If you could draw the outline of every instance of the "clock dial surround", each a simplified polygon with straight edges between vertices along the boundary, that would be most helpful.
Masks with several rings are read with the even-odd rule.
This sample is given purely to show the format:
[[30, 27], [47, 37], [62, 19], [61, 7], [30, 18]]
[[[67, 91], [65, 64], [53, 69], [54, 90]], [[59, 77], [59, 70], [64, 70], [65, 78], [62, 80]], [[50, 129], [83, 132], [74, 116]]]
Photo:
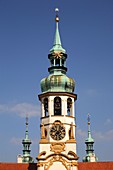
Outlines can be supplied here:
[[65, 136], [66, 131], [65, 130], [64, 126], [58, 123], [58, 125], [56, 122], [56, 124], [52, 126], [50, 130], [50, 134], [51, 138], [58, 141], [63, 139]]

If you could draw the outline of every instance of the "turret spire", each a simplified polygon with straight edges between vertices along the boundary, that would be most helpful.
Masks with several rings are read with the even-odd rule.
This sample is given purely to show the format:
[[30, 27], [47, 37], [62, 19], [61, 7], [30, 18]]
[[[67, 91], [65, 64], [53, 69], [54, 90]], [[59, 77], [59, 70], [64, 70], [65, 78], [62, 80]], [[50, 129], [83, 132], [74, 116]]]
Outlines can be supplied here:
[[25, 139], [29, 139], [28, 134], [28, 116], [26, 116], [26, 130], [25, 135]]
[[88, 138], [89, 142], [90, 140], [94, 141], [92, 137], [91, 137], [90, 124], [90, 114], [88, 114], [88, 119], [87, 117], [88, 123]]
[[94, 140], [91, 135], [90, 124], [90, 114], [88, 114], [88, 119], [87, 117], [88, 123], [88, 137], [85, 141], [86, 147], [86, 155], [83, 159], [83, 162], [96, 162], [98, 159], [95, 155], [93, 147], [94, 141]]
[[57, 52], [61, 52], [65, 53], [65, 49], [62, 48], [61, 40], [59, 31], [59, 27], [58, 22], [59, 24], [59, 18], [58, 14], [59, 10], [58, 8], [55, 9], [56, 15], [55, 19], [56, 23], [56, 28], [54, 42], [53, 47], [50, 51], [50, 53]]
[[29, 138], [28, 131], [28, 116], [26, 116], [26, 126], [25, 139], [22, 140], [23, 147], [23, 151], [22, 162], [27, 163], [33, 163], [34, 162], [32, 157], [30, 155], [31, 149], [30, 151], [30, 146], [32, 142], [31, 141]]

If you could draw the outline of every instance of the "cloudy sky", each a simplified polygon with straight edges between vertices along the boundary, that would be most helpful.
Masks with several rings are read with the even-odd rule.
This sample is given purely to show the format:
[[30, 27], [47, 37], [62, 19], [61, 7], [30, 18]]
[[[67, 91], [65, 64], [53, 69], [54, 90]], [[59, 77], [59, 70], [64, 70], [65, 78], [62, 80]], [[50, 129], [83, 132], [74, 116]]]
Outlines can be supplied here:
[[38, 100], [38, 96], [41, 92], [40, 87], [40, 80], [44, 77], [48, 75], [47, 69], [49, 67], [48, 54], [53, 44], [55, 27], [55, 21], [54, 23], [55, 14], [54, 10], [57, 6], [59, 8], [60, 26], [60, 32], [63, 46], [66, 50], [68, 55], [67, 63], [68, 71], [68, 75], [76, 80], [76, 86], [75, 93], [77, 93], [78, 97], [76, 104], [76, 120], [77, 128], [76, 132], [77, 144], [77, 151], [80, 162], [85, 154], [85, 146], [84, 142], [87, 137], [87, 114], [90, 113], [91, 117], [91, 125], [92, 135], [95, 141], [95, 152], [99, 159], [99, 161], [113, 161], [113, 79], [113, 0], [32, 0], [0, 0], [0, 162], [15, 162], [18, 154], [22, 154], [22, 146], [21, 141], [25, 135], [25, 115], [29, 113], [29, 136], [32, 141], [31, 154], [35, 159], [38, 154], [38, 143], [40, 136], [39, 124], [40, 120], [40, 104]]

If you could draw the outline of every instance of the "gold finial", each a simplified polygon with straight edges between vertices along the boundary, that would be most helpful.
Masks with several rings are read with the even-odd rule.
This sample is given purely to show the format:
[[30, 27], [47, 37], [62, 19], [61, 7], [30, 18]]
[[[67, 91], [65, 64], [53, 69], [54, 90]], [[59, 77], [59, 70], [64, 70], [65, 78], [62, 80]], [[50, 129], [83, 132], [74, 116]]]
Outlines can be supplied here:
[[58, 15], [59, 9], [57, 8], [55, 8], [56, 16], [55, 21], [58, 22], [59, 22], [59, 18]]
[[88, 119], [87, 117], [88, 122], [88, 125], [90, 125], [90, 114], [88, 112]]

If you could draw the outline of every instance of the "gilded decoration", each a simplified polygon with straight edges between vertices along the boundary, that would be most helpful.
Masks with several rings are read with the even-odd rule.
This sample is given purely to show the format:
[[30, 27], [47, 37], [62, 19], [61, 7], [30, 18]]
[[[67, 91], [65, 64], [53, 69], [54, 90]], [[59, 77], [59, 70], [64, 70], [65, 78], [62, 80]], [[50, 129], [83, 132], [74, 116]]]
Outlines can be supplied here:
[[56, 153], [60, 153], [64, 151], [65, 145], [64, 143], [52, 143], [50, 147], [52, 152]]
[[41, 157], [46, 155], [46, 151], [44, 151], [40, 153], [39, 154], [37, 158], [40, 159]]
[[47, 156], [44, 155], [46, 154], [42, 152], [38, 155], [37, 160], [40, 161], [42, 160], [45, 161], [49, 160], [50, 158], [55, 156], [58, 155], [65, 158], [67, 160], [71, 161], [75, 161], [79, 159], [79, 158], [73, 151], [69, 151], [68, 154], [59, 153], [55, 153], [54, 151], [54, 153]]
[[62, 52], [53, 52], [53, 54], [51, 54], [55, 57], [54, 58], [58, 59], [62, 58], [63, 55]]
[[70, 124], [69, 135], [69, 140], [66, 141], [66, 143], [76, 143], [76, 141], [74, 135], [73, 127], [73, 123]]
[[68, 156], [71, 156], [77, 160], [80, 158], [72, 151], [69, 151], [68, 154]]
[[41, 125], [41, 139], [39, 143], [48, 143], [48, 140], [46, 138], [47, 134], [46, 136], [46, 132], [47, 130], [45, 128], [43, 122]]
[[64, 167], [65, 165], [66, 170], [71, 170], [71, 167], [76, 166], [78, 166], [78, 163], [74, 161], [72, 162], [73, 161], [70, 162], [66, 160], [60, 155], [55, 154], [57, 155], [53, 156], [50, 160], [47, 161], [49, 162], [38, 162], [37, 165], [38, 167], [42, 167], [43, 165], [44, 169], [45, 170], [49, 170], [49, 169], [53, 164], [55, 162], [61, 162]]

